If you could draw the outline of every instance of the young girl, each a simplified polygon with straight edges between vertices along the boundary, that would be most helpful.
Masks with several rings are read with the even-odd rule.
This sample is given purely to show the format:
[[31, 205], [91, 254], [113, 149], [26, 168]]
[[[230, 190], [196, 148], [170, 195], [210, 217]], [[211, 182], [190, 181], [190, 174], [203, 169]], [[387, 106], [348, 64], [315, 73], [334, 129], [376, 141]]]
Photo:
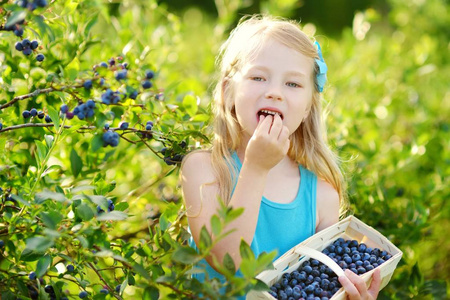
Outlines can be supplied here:
[[[215, 246], [211, 255], [221, 262], [227, 252], [238, 267], [241, 261], [239, 246], [242, 239], [250, 245], [255, 254], [277, 250], [279, 256], [315, 233], [337, 222], [339, 218], [340, 208], [345, 208], [343, 178], [335, 158], [325, 142], [321, 125], [320, 93], [326, 80], [326, 66], [319, 47], [310, 40], [294, 22], [267, 17], [256, 16], [241, 22], [222, 46], [219, 58], [220, 77], [214, 93], [215, 105], [214, 139], [211, 151], [197, 151], [185, 157], [182, 167], [182, 187], [188, 214], [188, 223], [195, 243], [199, 243], [201, 227], [206, 226], [210, 233], [210, 219], [220, 209], [219, 198], [223, 199], [230, 207], [244, 209], [242, 214], [225, 229], [234, 231]], [[360, 278], [349, 271], [339, 279], [351, 299], [375, 299], [379, 291], [380, 273], [375, 271], [370, 290]], [[224, 278], [214, 269], [213, 258], [209, 257], [205, 266], [209, 277]], [[205, 276], [197, 276], [201, 281]]]

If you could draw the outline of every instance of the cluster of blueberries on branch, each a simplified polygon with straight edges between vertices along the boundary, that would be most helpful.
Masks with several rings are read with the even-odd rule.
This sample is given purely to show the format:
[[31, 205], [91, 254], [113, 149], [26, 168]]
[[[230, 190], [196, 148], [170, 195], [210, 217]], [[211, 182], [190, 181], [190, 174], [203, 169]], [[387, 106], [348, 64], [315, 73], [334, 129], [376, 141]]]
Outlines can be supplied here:
[[[45, 117], [45, 121], [48, 123], [52, 122], [52, 121], [49, 115], [47, 115], [42, 111], [37, 111], [37, 109], [35, 108], [30, 109], [32, 110], [24, 110], [22, 113], [23, 118], [26, 119], [33, 118], [37, 116], [40, 119], [44, 119]], [[1, 127], [0, 129], [1, 131]]]
[[[33, 50], [37, 49], [39, 45], [38, 41], [35, 40], [31, 41], [26, 38], [21, 41], [16, 43], [15, 45], [15, 49], [22, 52], [24, 55], [28, 56], [32, 54]], [[42, 54], [37, 54], [36, 56], [36, 60], [40, 62], [42, 62], [45, 58], [46, 57]]]

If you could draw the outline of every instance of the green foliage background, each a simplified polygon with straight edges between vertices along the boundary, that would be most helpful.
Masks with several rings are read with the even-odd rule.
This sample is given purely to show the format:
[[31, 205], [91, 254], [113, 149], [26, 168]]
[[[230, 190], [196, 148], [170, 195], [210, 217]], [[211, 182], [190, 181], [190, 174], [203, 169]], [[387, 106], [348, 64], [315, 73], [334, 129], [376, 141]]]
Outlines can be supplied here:
[[[0, 119], [4, 129], [0, 131], [0, 186], [4, 191], [0, 208], [0, 238], [7, 243], [0, 257], [0, 288], [5, 299], [26, 292], [27, 274], [37, 269], [49, 284], [63, 281], [55, 267], [58, 262], [73, 262], [80, 271], [73, 281], [66, 280], [63, 289], [74, 298], [82, 286], [96, 299], [104, 299], [97, 293], [105, 282], [111, 287], [122, 283], [124, 299], [192, 298], [201, 292], [214, 295], [216, 284], [202, 285], [188, 279], [192, 263], [202, 257], [183, 246], [188, 236], [179, 187], [178, 167], [165, 165], [161, 148], [166, 147], [181, 155], [197, 147], [208, 147], [210, 88], [215, 79], [214, 60], [219, 46], [242, 13], [255, 11], [255, 5], [238, 1], [215, 1], [216, 14], [193, 7], [175, 11], [169, 4], [146, 1], [105, 2], [68, 0], [51, 3], [49, 8], [28, 13], [24, 36], [39, 40], [46, 58], [41, 64], [15, 50], [14, 43], [21, 40], [10, 32], [0, 30], [0, 105], [4, 105], [16, 97], [52, 86], [78, 85], [93, 75], [92, 66], [121, 54], [130, 65], [129, 85], [138, 86], [145, 69], [154, 69], [157, 75], [152, 90], [141, 94], [136, 101], [128, 100], [116, 107], [99, 106], [95, 119], [88, 122], [76, 119], [60, 121], [72, 128], [58, 131], [54, 128], [28, 127], [7, 131], [7, 127], [24, 123], [21, 112], [32, 107], [57, 111], [63, 102], [74, 108], [78, 99], [99, 99], [101, 88], [34, 95], [1, 110]], [[327, 35], [319, 24], [303, 23], [304, 29], [320, 41], [329, 69], [329, 82], [324, 94], [329, 141], [343, 159], [343, 166], [346, 170], [352, 211], [356, 216], [392, 240], [405, 254], [388, 286], [381, 292], [380, 299], [447, 299], [450, 267], [448, 259], [450, 244], [445, 233], [449, 226], [450, 208], [444, 201], [449, 198], [450, 158], [449, 119], [450, 113], [448, 4], [444, 0], [410, 1], [389, 0], [382, 6], [373, 6], [355, 13], [352, 27], [345, 27], [339, 34]], [[145, 141], [131, 131], [123, 134], [131, 143], [122, 138], [118, 148], [101, 147], [102, 126], [106, 121], [116, 128], [121, 120], [129, 121], [132, 127], [142, 130], [146, 121], [154, 121], [153, 139]], [[258, 12], [295, 18], [298, 7], [297, 1], [268, 1], [258, 1]], [[104, 205], [107, 198], [114, 201], [117, 213], [103, 219], [96, 216], [95, 205]], [[257, 282], [247, 278], [243, 281], [235, 280], [229, 287], [230, 295]], [[0, 24], [4, 25], [14, 5], [3, 0]], [[263, 259], [253, 264], [254, 275], [269, 264]], [[113, 88], [119, 88], [121, 83], [114, 81], [112, 73], [104, 73]], [[17, 196], [13, 205], [5, 199], [7, 190]], [[234, 214], [225, 210], [220, 221], [227, 222]], [[211, 245], [205, 234], [204, 256]], [[163, 102], [154, 98], [157, 93], [165, 93]], [[188, 150], [179, 146], [182, 140], [188, 142]], [[104, 282], [100, 280], [97, 271], [102, 269]], [[89, 124], [97, 129], [82, 129]]]

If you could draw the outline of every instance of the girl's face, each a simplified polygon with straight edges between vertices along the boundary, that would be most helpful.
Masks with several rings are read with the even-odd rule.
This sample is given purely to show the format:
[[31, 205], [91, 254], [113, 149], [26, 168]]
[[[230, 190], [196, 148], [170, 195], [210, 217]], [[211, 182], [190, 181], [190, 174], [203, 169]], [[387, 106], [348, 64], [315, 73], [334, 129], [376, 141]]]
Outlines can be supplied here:
[[253, 59], [244, 64], [242, 68], [233, 78], [235, 86], [235, 96], [234, 100], [236, 116], [243, 131], [244, 139], [249, 140], [257, 126], [261, 114], [280, 114], [284, 125], [289, 129], [290, 134], [294, 133], [308, 113], [311, 104], [313, 89], [313, 81], [312, 76], [314, 60], [276, 41], [266, 41]]

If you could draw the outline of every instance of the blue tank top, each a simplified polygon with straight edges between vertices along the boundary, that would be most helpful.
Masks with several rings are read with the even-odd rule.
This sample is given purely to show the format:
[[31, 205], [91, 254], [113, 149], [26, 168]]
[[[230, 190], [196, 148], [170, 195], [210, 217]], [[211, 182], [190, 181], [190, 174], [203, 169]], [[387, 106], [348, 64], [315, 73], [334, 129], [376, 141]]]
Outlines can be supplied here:
[[[270, 252], [277, 249], [277, 254], [276, 259], [296, 245], [311, 236], [315, 233], [316, 219], [316, 202], [317, 176], [299, 164], [300, 178], [300, 182], [298, 191], [296, 197], [292, 202], [284, 204], [273, 202], [263, 196], [260, 208], [255, 234], [251, 244], [251, 248], [256, 256], [263, 252]], [[206, 270], [209, 278], [217, 278], [224, 283], [225, 277], [216, 271], [203, 259], [196, 266]], [[242, 167], [242, 165], [238, 156], [235, 151], [232, 156], [238, 175]], [[200, 273], [192, 275], [200, 281], [205, 281], [205, 274]], [[193, 248], [197, 249], [194, 241], [191, 237], [189, 243]]]

